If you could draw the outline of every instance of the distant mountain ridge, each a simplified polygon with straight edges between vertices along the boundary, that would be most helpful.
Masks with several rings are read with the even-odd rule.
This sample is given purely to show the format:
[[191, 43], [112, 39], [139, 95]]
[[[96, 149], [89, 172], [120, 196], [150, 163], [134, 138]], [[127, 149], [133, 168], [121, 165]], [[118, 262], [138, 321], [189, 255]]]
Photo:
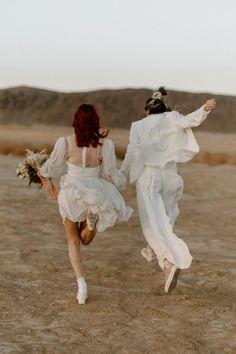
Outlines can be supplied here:
[[[145, 102], [153, 92], [147, 88], [139, 89], [99, 90], [90, 92], [64, 93], [24, 86], [5, 89], [0, 90], [0, 124], [8, 124], [33, 125], [37, 124], [58, 125], [70, 125], [76, 108], [82, 103], [92, 103], [97, 107], [100, 113], [103, 127], [111, 127], [130, 128], [130, 123], [145, 116], [143, 110]], [[236, 96], [216, 95], [205, 93], [197, 93], [183, 92], [170, 90], [167, 99], [170, 106], [184, 114], [189, 113], [202, 105], [208, 99], [215, 97], [217, 100], [217, 108], [200, 128], [200, 130], [219, 132], [236, 132]]]

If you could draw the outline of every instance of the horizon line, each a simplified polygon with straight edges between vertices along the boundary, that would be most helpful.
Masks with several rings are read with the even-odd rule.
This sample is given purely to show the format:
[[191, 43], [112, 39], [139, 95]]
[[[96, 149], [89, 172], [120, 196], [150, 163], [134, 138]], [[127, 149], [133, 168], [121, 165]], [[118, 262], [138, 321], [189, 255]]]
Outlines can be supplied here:
[[[148, 90], [153, 91], [155, 90], [157, 86], [155, 88], [142, 86], [133, 86], [111, 87], [102, 87], [84, 90], [63, 90], [51, 88], [44, 86], [33, 86], [26, 84], [19, 84], [21, 85], [8, 86], [0, 87], [0, 91], [13, 89], [18, 88], [26, 88], [40, 90], [48, 91], [52, 92], [56, 92], [64, 94], [83, 93], [90, 93], [100, 91], [111, 91], [132, 90]], [[199, 94], [203, 94], [227, 96], [236, 96], [236, 93], [228, 92], [229, 93], [224, 92], [220, 92], [205, 90], [190, 90], [178, 88], [168, 87], [165, 85], [160, 85], [158, 86], [163, 86], [165, 87], [167, 91], [181, 92], [186, 93]]]

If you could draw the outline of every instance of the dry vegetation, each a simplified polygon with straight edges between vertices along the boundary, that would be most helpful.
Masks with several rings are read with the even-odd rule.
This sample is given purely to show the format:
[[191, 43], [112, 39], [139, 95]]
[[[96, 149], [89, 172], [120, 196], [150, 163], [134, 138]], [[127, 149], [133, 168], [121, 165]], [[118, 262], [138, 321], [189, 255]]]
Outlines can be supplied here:
[[[75, 108], [81, 103], [88, 102], [95, 104], [98, 108], [101, 114], [104, 126], [111, 128], [111, 135], [115, 142], [118, 159], [123, 159], [128, 140], [128, 129], [131, 122], [143, 116], [143, 105], [145, 101], [151, 94], [151, 90], [143, 89], [101, 90], [92, 92], [76, 93], [61, 93], [26, 87], [17, 87], [0, 91], [0, 136], [0, 154], [8, 154], [23, 155], [26, 147], [36, 151], [46, 148], [50, 152], [57, 137], [68, 134], [72, 131], [70, 125]], [[236, 150], [235, 135], [231, 133], [236, 132], [236, 97], [229, 96], [215, 95], [217, 99], [217, 108], [200, 128], [195, 130], [202, 151], [195, 157], [194, 161], [212, 165], [223, 164], [236, 164]], [[198, 94], [170, 91], [169, 102], [172, 107], [184, 113], [190, 112], [201, 105], [204, 101], [213, 95], [204, 93]]]
[[[40, 151], [45, 148], [50, 152], [56, 139], [60, 136], [65, 136], [72, 133], [72, 128], [68, 127], [42, 126], [32, 126], [2, 125], [4, 126], [0, 126], [0, 154], [11, 154], [21, 156], [25, 154], [25, 149], [27, 148], [36, 151]], [[236, 134], [226, 134], [203, 132], [197, 132], [196, 136], [200, 146], [200, 152], [193, 160], [193, 162], [204, 163], [211, 165], [231, 164], [236, 165]], [[110, 130], [110, 137], [114, 140], [116, 147], [116, 151], [118, 159], [123, 159], [126, 149], [128, 141], [129, 131], [126, 129], [121, 129], [115, 128]]]

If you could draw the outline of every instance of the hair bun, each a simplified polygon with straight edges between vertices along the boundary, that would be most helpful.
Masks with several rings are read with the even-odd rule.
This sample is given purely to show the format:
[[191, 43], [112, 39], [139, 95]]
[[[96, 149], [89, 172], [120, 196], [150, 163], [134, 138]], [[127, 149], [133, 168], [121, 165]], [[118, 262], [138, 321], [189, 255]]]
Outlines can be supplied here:
[[159, 87], [158, 91], [163, 95], [161, 96], [166, 96], [167, 94], [167, 92], [163, 86], [161, 86], [162, 87]]

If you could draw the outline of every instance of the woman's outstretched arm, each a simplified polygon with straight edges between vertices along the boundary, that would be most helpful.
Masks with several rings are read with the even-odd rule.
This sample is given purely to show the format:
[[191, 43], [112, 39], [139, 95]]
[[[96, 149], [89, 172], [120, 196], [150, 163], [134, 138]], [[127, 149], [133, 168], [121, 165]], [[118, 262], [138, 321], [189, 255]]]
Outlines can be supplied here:
[[175, 123], [178, 126], [182, 128], [191, 128], [199, 126], [207, 117], [210, 112], [214, 109], [216, 105], [216, 99], [212, 99], [207, 101], [206, 102], [202, 107], [195, 111], [187, 115], [183, 115], [175, 111], [171, 112], [170, 115], [171, 121]]

